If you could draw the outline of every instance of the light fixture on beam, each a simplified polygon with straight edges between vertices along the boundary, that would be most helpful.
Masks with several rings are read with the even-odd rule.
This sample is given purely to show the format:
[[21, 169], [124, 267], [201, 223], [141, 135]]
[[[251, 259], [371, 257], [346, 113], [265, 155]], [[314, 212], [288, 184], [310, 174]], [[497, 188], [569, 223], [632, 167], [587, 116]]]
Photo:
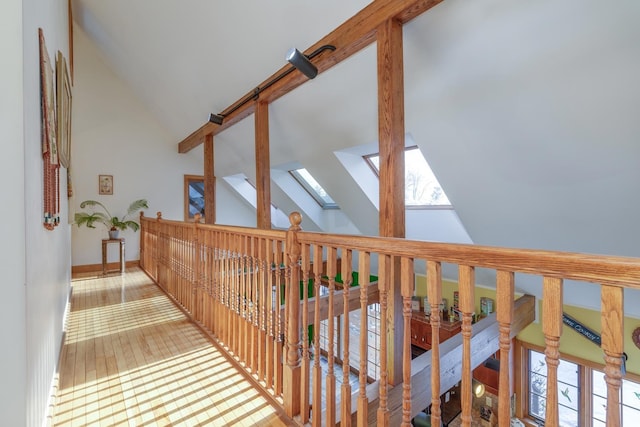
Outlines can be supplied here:
[[211, 113], [209, 118], [209, 122], [219, 125], [222, 125], [224, 118], [224, 116], [223, 115]]
[[335, 46], [329, 45], [324, 45], [319, 48], [308, 56], [302, 53], [295, 47], [290, 49], [287, 53], [286, 60], [310, 79], [315, 78], [318, 73], [318, 69], [310, 60], [320, 53], [325, 50], [335, 50]]
[[303, 54], [296, 48], [291, 48], [286, 56], [287, 61], [291, 63], [295, 67], [310, 79], [315, 78], [318, 72], [317, 67]]

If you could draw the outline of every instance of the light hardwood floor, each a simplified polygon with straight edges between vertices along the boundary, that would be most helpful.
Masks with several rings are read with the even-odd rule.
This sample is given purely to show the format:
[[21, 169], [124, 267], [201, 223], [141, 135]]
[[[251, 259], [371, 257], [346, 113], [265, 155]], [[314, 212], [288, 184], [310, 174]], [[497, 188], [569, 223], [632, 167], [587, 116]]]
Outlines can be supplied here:
[[52, 426], [278, 426], [294, 425], [255, 388], [141, 270], [134, 268], [121, 275], [102, 276], [90, 275], [74, 279], [72, 296], [65, 340], [62, 351], [58, 387], [49, 421]]

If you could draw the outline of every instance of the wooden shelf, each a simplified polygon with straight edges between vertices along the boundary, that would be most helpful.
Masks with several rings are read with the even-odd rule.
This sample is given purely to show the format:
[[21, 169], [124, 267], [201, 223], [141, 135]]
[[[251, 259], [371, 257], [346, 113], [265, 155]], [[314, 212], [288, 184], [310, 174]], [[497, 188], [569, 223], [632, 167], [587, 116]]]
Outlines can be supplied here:
[[[430, 350], [432, 341], [432, 330], [429, 316], [427, 316], [422, 312], [415, 311], [412, 313], [411, 326], [411, 344], [426, 350]], [[441, 320], [439, 332], [439, 340], [441, 343], [460, 332], [461, 330], [461, 322], [457, 321], [453, 322]]]

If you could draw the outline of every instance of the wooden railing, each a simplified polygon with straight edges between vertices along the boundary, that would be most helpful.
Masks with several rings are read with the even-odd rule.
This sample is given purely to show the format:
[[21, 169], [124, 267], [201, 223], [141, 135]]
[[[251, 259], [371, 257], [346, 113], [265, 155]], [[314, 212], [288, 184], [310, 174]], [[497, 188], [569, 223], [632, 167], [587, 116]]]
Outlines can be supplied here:
[[[513, 336], [533, 319], [533, 297], [514, 299], [515, 273], [525, 273], [542, 277], [543, 296], [542, 325], [546, 343], [547, 378], [546, 426], [558, 426], [557, 368], [559, 361], [559, 341], [562, 331], [563, 279], [599, 283], [602, 290], [602, 341], [607, 389], [607, 426], [620, 426], [619, 396], [623, 350], [623, 288], [640, 288], [640, 260], [631, 258], [411, 241], [403, 239], [323, 234], [300, 231], [300, 217], [296, 212], [290, 216], [292, 226], [287, 232], [186, 223], [141, 217], [141, 266], [149, 275], [224, 346], [265, 389], [281, 401], [288, 415], [305, 425], [358, 425], [409, 426], [412, 418], [431, 402], [431, 425], [440, 425], [440, 394], [456, 382], [461, 381], [462, 426], [471, 425], [472, 370], [491, 353], [500, 350], [498, 425], [509, 426], [512, 383], [509, 358]], [[431, 316], [432, 350], [412, 361], [410, 339], [411, 299], [415, 292], [415, 274], [426, 274], [428, 298], [432, 312], [437, 312], [442, 290], [442, 264], [457, 264], [462, 333], [443, 343], [438, 342], [439, 316]], [[473, 325], [475, 276], [477, 267], [496, 271], [496, 315]], [[374, 383], [368, 374], [370, 321], [366, 309], [376, 302], [380, 304], [380, 344], [372, 358], [379, 358], [380, 376]], [[340, 316], [361, 309], [358, 343], [350, 342], [349, 321], [337, 322]], [[350, 384], [350, 359], [359, 354], [357, 387]], [[351, 286], [355, 271], [358, 278], [358, 287]], [[327, 334], [321, 342], [321, 325], [326, 327]]]

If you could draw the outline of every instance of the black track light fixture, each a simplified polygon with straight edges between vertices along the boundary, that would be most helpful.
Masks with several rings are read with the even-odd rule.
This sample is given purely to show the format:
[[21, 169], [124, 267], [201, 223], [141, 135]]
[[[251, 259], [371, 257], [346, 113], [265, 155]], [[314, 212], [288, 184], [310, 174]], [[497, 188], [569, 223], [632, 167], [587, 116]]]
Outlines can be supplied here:
[[287, 53], [286, 60], [310, 79], [315, 78], [318, 72], [317, 67], [303, 54], [296, 48], [291, 48]]
[[209, 118], [209, 122], [219, 125], [222, 125], [224, 118], [224, 116], [223, 115], [211, 113]]
[[317, 68], [311, 61], [311, 59], [320, 53], [325, 50], [335, 50], [335, 46], [329, 45], [325, 45], [308, 55], [308, 56], [302, 53], [295, 47], [290, 49], [287, 53], [286, 60], [310, 79], [315, 78], [318, 72]]

